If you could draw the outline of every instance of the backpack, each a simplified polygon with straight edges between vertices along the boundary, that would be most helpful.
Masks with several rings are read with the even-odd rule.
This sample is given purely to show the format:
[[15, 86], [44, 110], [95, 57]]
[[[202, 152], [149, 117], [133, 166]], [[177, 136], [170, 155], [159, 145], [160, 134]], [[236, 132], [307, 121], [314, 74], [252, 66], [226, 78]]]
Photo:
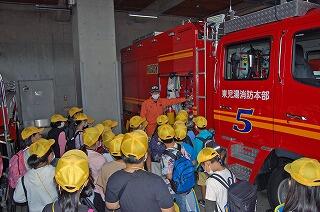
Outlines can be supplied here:
[[[210, 178], [212, 178], [216, 180], [226, 188], [228, 192], [227, 203], [227, 210], [225, 211], [232, 212], [251, 212], [256, 211], [257, 195], [257, 187], [251, 184], [247, 181], [241, 181], [235, 182], [234, 176], [233, 175], [229, 169], [232, 177], [232, 179], [231, 183], [228, 179], [228, 183], [221, 175], [215, 174], [210, 175]], [[219, 207], [220, 211], [222, 211], [221, 207], [220, 209]]]
[[186, 193], [191, 191], [191, 190], [195, 185], [196, 180], [195, 176], [194, 167], [192, 161], [184, 157], [181, 153], [181, 145], [178, 145], [178, 151], [177, 155], [173, 154], [171, 151], [167, 150], [163, 153], [174, 159], [174, 164], [173, 169], [172, 178], [170, 181], [171, 186], [173, 190], [176, 194]]
[[191, 138], [187, 135], [185, 139], [182, 140], [182, 142], [187, 144], [191, 146], [193, 149], [193, 144]]
[[151, 156], [151, 160], [154, 162], [160, 162], [161, 157], [165, 150], [166, 150], [166, 146], [162, 142], [158, 140], [158, 135], [156, 134], [154, 134], [151, 139], [149, 143], [149, 145]]
[[77, 131], [71, 139], [67, 141], [65, 148], [65, 152], [76, 148], [75, 142], [75, 138], [82, 132], [84, 131]]
[[190, 160], [193, 161], [197, 160], [196, 159], [196, 155], [194, 150], [193, 147], [188, 144], [184, 142], [183, 142], [179, 144], [178, 142], [178, 145], [181, 145], [190, 156]]
[[19, 152], [12, 156], [10, 160], [9, 161], [9, 178], [8, 176], [9, 186], [12, 188], [16, 188], [17, 182], [20, 177], [24, 175], [27, 171], [27, 169], [24, 158], [24, 153], [26, 150], [26, 149], [24, 150], [20, 150]]

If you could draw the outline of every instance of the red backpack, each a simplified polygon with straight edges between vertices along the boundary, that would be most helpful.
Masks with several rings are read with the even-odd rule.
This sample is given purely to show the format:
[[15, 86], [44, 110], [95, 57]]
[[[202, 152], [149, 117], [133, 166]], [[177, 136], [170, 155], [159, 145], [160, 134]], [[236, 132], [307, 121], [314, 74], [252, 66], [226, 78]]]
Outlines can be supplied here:
[[17, 184], [18, 179], [22, 176], [27, 172], [27, 170], [24, 159], [24, 154], [26, 150], [26, 149], [24, 150], [20, 150], [19, 152], [12, 156], [12, 157], [9, 162], [9, 175], [8, 179], [9, 181], [9, 185], [11, 188], [15, 188]]

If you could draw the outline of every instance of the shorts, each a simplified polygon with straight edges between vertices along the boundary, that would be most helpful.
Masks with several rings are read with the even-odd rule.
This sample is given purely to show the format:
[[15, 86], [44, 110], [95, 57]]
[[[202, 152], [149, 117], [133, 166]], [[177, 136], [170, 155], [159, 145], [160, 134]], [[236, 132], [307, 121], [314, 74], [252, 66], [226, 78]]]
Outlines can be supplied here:
[[206, 181], [208, 178], [207, 174], [204, 172], [198, 172], [198, 179], [197, 184], [200, 186], [205, 186], [206, 185]]

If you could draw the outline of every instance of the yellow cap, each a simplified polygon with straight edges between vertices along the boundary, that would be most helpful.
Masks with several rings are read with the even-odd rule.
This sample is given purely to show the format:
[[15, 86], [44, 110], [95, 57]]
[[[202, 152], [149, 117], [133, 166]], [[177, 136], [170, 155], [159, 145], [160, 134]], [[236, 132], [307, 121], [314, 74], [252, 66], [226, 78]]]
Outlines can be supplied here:
[[93, 124], [95, 121], [92, 117], [87, 115], [87, 120], [88, 124]]
[[113, 130], [108, 126], [104, 126], [104, 132], [111, 131]]
[[83, 185], [88, 181], [89, 175], [89, 168], [88, 159], [87, 155], [83, 152], [79, 150], [71, 150], [67, 152], [58, 160], [58, 162], [55, 171], [55, 179], [58, 185], [64, 189], [62, 190], [64, 190], [71, 193], [80, 190]]
[[193, 119], [193, 121], [198, 128], [205, 128], [207, 125], [207, 119], [205, 117], [201, 116], [197, 116], [197, 117]]
[[185, 123], [188, 121], [188, 116], [182, 113], [179, 113], [176, 117], [176, 121], [181, 121]]
[[164, 115], [161, 115], [157, 117], [157, 124], [160, 125], [167, 124], [169, 120], [168, 116]]
[[306, 186], [320, 186], [320, 164], [318, 160], [309, 158], [300, 158], [285, 166], [284, 168], [291, 176], [291, 177], [299, 183]]
[[176, 121], [175, 121], [174, 125], [174, 129], [178, 128], [178, 127], [187, 129], [187, 128], [184, 122], [182, 121], [178, 121], [180, 120]]
[[35, 134], [43, 132], [44, 128], [39, 128], [32, 126], [28, 127], [27, 127], [21, 132], [21, 136], [23, 140], [25, 140], [31, 136]]
[[96, 128], [100, 131], [99, 132], [101, 136], [102, 134], [103, 133], [105, 129], [103, 125], [102, 124], [98, 124], [94, 127]]
[[33, 154], [37, 155], [37, 157], [41, 157], [45, 155], [49, 150], [51, 147], [55, 142], [55, 140], [53, 139], [49, 139], [49, 140], [42, 138], [39, 139], [30, 145], [29, 151], [30, 155], [34, 155]]
[[114, 120], [106, 120], [102, 122], [103, 125], [108, 127], [113, 128], [117, 126], [118, 124], [118, 122]]
[[186, 138], [187, 134], [187, 128], [181, 127], [179, 127], [179, 124], [177, 128], [175, 128], [175, 138], [180, 141], [184, 140]]
[[188, 117], [188, 112], [185, 110], [180, 110], [177, 115], [181, 114], [187, 117]]
[[86, 114], [82, 113], [79, 113], [75, 115], [74, 118], [75, 121], [83, 121], [88, 120], [88, 118]]
[[147, 153], [148, 147], [148, 137], [146, 133], [144, 131], [140, 130], [137, 130], [130, 133], [125, 134], [125, 135], [122, 142], [121, 147], [122, 154], [128, 157], [132, 156], [139, 160], [140, 159]]
[[51, 116], [51, 123], [62, 122], [66, 122], [67, 120], [68, 119], [59, 114], [55, 114]]
[[174, 138], [175, 134], [175, 132], [172, 126], [167, 124], [163, 125], [162, 125], [158, 127], [158, 135], [161, 140], [165, 140]]
[[130, 122], [130, 128], [138, 128], [142, 123], [146, 121], [146, 119], [139, 116], [134, 116], [130, 119], [129, 124]]
[[213, 148], [205, 147], [207, 148], [203, 148], [199, 153], [197, 157], [198, 164], [199, 164], [203, 162], [208, 161], [216, 157], [217, 156], [219, 156], [219, 153], [215, 150]]
[[71, 117], [75, 115], [77, 113], [82, 112], [83, 109], [78, 107], [71, 107], [68, 112], [69, 116]]
[[105, 147], [109, 148], [109, 144], [112, 139], [114, 139], [115, 135], [111, 130], [109, 131], [105, 131], [102, 135], [102, 140]]
[[96, 144], [98, 140], [100, 135], [101, 135], [99, 131], [96, 127], [91, 127], [86, 129], [85, 128], [83, 135], [83, 141], [86, 146], [91, 147], [95, 144]]
[[109, 144], [108, 149], [111, 155], [116, 156], [121, 156], [121, 146], [124, 136], [124, 134], [120, 134], [116, 136], [112, 139], [114, 140], [111, 140]]

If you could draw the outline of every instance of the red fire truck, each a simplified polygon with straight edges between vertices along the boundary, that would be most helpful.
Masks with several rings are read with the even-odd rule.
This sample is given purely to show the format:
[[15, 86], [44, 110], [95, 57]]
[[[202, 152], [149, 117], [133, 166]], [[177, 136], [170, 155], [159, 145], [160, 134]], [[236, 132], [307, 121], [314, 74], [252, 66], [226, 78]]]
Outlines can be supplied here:
[[122, 50], [122, 68], [124, 120], [139, 112], [141, 102], [149, 97], [149, 90], [152, 85], [159, 84], [162, 98], [167, 96], [167, 82], [173, 76], [179, 76], [180, 80], [178, 92], [182, 96], [193, 96], [194, 103], [190, 110], [195, 114], [205, 115], [209, 122], [209, 126], [215, 129], [217, 142], [228, 150], [228, 165], [239, 179], [255, 183], [260, 190], [267, 188], [269, 201], [272, 208], [285, 200], [288, 184], [288, 176], [283, 169], [284, 165], [300, 157], [308, 157], [320, 159], [320, 32], [320, 12], [319, 5], [300, 0], [294, 0], [261, 11], [228, 20], [222, 15], [207, 18], [204, 23], [186, 23], [162, 33], [150, 35], [144, 38], [134, 41], [132, 45]]

